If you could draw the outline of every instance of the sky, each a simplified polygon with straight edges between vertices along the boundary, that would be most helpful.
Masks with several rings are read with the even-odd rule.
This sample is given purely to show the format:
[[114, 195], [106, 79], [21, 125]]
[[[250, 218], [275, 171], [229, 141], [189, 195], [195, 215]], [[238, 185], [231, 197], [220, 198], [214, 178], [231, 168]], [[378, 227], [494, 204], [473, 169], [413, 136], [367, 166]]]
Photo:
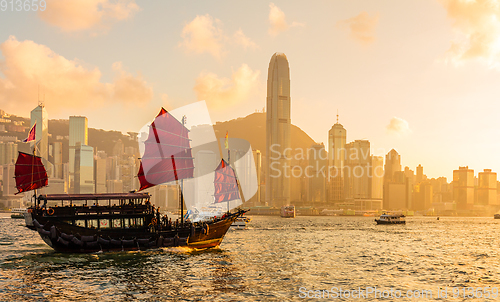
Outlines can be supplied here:
[[275, 52], [285, 53], [290, 65], [292, 122], [318, 142], [327, 144], [328, 132], [339, 114], [339, 122], [347, 129], [347, 141], [369, 139], [374, 155], [383, 156], [393, 148], [401, 154], [402, 164], [413, 170], [420, 163], [428, 177], [446, 176], [450, 182], [453, 170], [461, 166], [468, 166], [478, 172], [488, 168], [500, 173], [499, 113], [500, 109], [500, 0], [326, 1], [222, 1], [46, 0], [45, 10], [27, 11], [9, 3], [0, 3], [0, 108], [9, 113], [27, 117], [40, 99], [44, 101], [50, 119], [66, 119], [73, 115], [87, 116], [90, 128], [137, 132], [157, 114], [162, 106], [170, 110], [202, 100], [206, 101], [213, 122], [243, 117], [265, 107], [267, 72], [270, 59]]

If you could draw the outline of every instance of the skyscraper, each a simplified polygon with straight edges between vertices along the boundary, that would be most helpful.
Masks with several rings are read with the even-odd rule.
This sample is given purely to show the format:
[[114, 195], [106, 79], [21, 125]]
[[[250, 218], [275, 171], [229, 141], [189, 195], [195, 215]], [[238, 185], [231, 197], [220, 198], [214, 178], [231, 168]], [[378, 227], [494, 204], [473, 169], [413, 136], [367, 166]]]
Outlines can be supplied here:
[[18, 150], [18, 146], [16, 143], [12, 142], [0, 142], [0, 165], [11, 164], [15, 163], [17, 156]]
[[62, 146], [62, 142], [54, 142], [52, 145], [52, 155], [54, 167], [54, 177], [62, 179], [63, 177], [63, 166], [62, 159], [63, 157], [62, 152], [63, 148]]
[[373, 199], [377, 199], [382, 200], [383, 198], [383, 177], [384, 173], [383, 166], [383, 157], [379, 156], [372, 156], [371, 158], [372, 162], [370, 174], [371, 176], [371, 198]]
[[453, 171], [453, 198], [457, 205], [457, 210], [469, 210], [473, 208], [474, 202], [474, 170], [468, 168], [468, 166], [465, 166]]
[[80, 144], [78, 141], [75, 147], [75, 155], [74, 192], [76, 194], [91, 194], [95, 193], [94, 172], [94, 166], [93, 147]]
[[337, 123], [333, 125], [329, 131], [328, 154], [328, 169], [329, 199], [330, 202], [338, 202], [344, 200], [344, 175], [346, 136], [346, 130], [338, 121], [338, 114], [337, 117]]
[[419, 163], [419, 166], [417, 166], [416, 171], [416, 182], [417, 184], [423, 181], [424, 177], [423, 179], [423, 168]]
[[314, 144], [310, 147], [308, 156], [309, 160], [310, 173], [305, 176], [309, 179], [308, 201], [313, 202], [314, 205], [324, 204], [325, 200], [325, 180], [326, 176], [324, 172], [325, 168], [327, 165], [327, 157], [325, 147], [322, 142], [321, 144]]
[[77, 143], [79, 143], [82, 145], [88, 145], [88, 122], [86, 117], [80, 116], [70, 116], [69, 119], [69, 182], [70, 180], [69, 189], [69, 193], [74, 193], [75, 181], [75, 151]]
[[401, 171], [401, 160], [400, 156], [396, 150], [392, 149], [386, 156], [385, 163], [385, 167], [384, 182], [388, 181], [392, 181], [394, 176], [394, 172]]
[[290, 132], [291, 124], [291, 110], [289, 65], [286, 56], [281, 53], [275, 53], [272, 57], [269, 65], [267, 87], [266, 132], [266, 200], [275, 206], [280, 206], [288, 204], [290, 199], [291, 155], [285, 154], [285, 150], [290, 150], [291, 142]]
[[477, 191], [478, 198], [477, 203], [481, 205], [499, 205], [497, 197], [497, 173], [492, 171], [491, 169], [484, 169], [484, 171], [478, 173], [478, 179], [479, 183]]
[[397, 210], [408, 209], [409, 205], [408, 206], [409, 185], [405, 173], [401, 169], [401, 156], [393, 149], [386, 155], [385, 166], [383, 194], [383, 208], [389, 210]]
[[[48, 159], [48, 115], [44, 105], [40, 103], [36, 108], [31, 111], [31, 127], [36, 121], [36, 131], [35, 129], [36, 135], [35, 141], [36, 147], [36, 155], [42, 157], [44, 160], [45, 158], [44, 165]], [[30, 146], [33, 147], [33, 145]]]
[[370, 180], [369, 173], [371, 165], [370, 144], [369, 140], [356, 140], [347, 144], [346, 145], [346, 161], [344, 169], [344, 195], [346, 199], [357, 199], [362, 198], [366, 199], [371, 197]]

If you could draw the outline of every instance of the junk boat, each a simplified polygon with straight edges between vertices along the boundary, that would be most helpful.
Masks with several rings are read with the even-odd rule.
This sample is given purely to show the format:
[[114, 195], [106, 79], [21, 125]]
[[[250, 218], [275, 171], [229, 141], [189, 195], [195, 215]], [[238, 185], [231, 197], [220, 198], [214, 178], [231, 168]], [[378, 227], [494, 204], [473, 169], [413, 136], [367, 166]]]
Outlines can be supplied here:
[[380, 219], [375, 219], [376, 223], [379, 224], [405, 224], [405, 215], [401, 214], [390, 214], [384, 213], [378, 218]]
[[[35, 155], [20, 152], [16, 163], [15, 172], [16, 186], [19, 193], [35, 190], [28, 212], [31, 228], [36, 230], [44, 241], [58, 252], [81, 253], [90, 253], [104, 251], [142, 250], [153, 248], [181, 246], [196, 249], [212, 248], [220, 245], [224, 236], [232, 224], [247, 211], [240, 209], [194, 223], [189, 220], [185, 221], [183, 215], [173, 223], [170, 217], [160, 215], [160, 210], [150, 203], [150, 195], [141, 191], [147, 188], [170, 181], [177, 181], [193, 177], [193, 160], [187, 128], [163, 108], [150, 125], [138, 175], [140, 187], [139, 192], [103, 194], [42, 194], [36, 197], [36, 189], [47, 186], [48, 180], [41, 158]], [[214, 186], [217, 202], [228, 201], [239, 197], [238, 185], [234, 170], [223, 158], [215, 172]], [[180, 212], [184, 214], [182, 189], [180, 191]]]

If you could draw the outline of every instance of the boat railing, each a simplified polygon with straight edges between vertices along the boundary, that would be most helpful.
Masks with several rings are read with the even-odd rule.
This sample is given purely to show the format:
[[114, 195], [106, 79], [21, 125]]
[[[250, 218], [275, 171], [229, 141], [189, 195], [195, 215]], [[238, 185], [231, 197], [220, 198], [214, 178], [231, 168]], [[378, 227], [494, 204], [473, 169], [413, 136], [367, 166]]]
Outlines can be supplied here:
[[126, 214], [149, 214], [153, 213], [153, 208], [151, 205], [143, 204], [135, 204], [133, 205], [127, 205], [117, 206], [119, 205], [107, 206], [94, 205], [88, 206], [83, 205], [63, 206], [53, 206], [39, 207], [34, 210], [38, 212], [36, 213], [60, 216], [85, 215], [103, 215]]

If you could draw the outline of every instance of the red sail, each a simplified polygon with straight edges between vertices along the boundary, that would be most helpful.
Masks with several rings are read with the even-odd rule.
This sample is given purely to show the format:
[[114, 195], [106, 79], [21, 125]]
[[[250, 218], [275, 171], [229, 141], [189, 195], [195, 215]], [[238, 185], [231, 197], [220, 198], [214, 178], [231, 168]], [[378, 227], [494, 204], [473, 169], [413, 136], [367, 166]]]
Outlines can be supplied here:
[[149, 135], [145, 143], [145, 149], [143, 157], [141, 159], [141, 165], [138, 173], [138, 177], [140, 181], [140, 190], [142, 190], [163, 183], [180, 179], [192, 178], [194, 169], [193, 158], [191, 152], [190, 141], [188, 136], [189, 130], [162, 107], [160, 112], [152, 123], [149, 128]]
[[215, 187], [215, 191], [214, 195], [215, 199], [215, 203], [219, 203], [233, 200], [240, 199], [239, 190], [236, 176], [234, 171], [226, 161], [223, 158], [221, 162], [215, 171], [214, 183]]
[[47, 186], [48, 182], [47, 174], [43, 164], [40, 157], [25, 153], [19, 152], [17, 160], [15, 164], [15, 174], [16, 186], [18, 190], [17, 194], [28, 191]]

